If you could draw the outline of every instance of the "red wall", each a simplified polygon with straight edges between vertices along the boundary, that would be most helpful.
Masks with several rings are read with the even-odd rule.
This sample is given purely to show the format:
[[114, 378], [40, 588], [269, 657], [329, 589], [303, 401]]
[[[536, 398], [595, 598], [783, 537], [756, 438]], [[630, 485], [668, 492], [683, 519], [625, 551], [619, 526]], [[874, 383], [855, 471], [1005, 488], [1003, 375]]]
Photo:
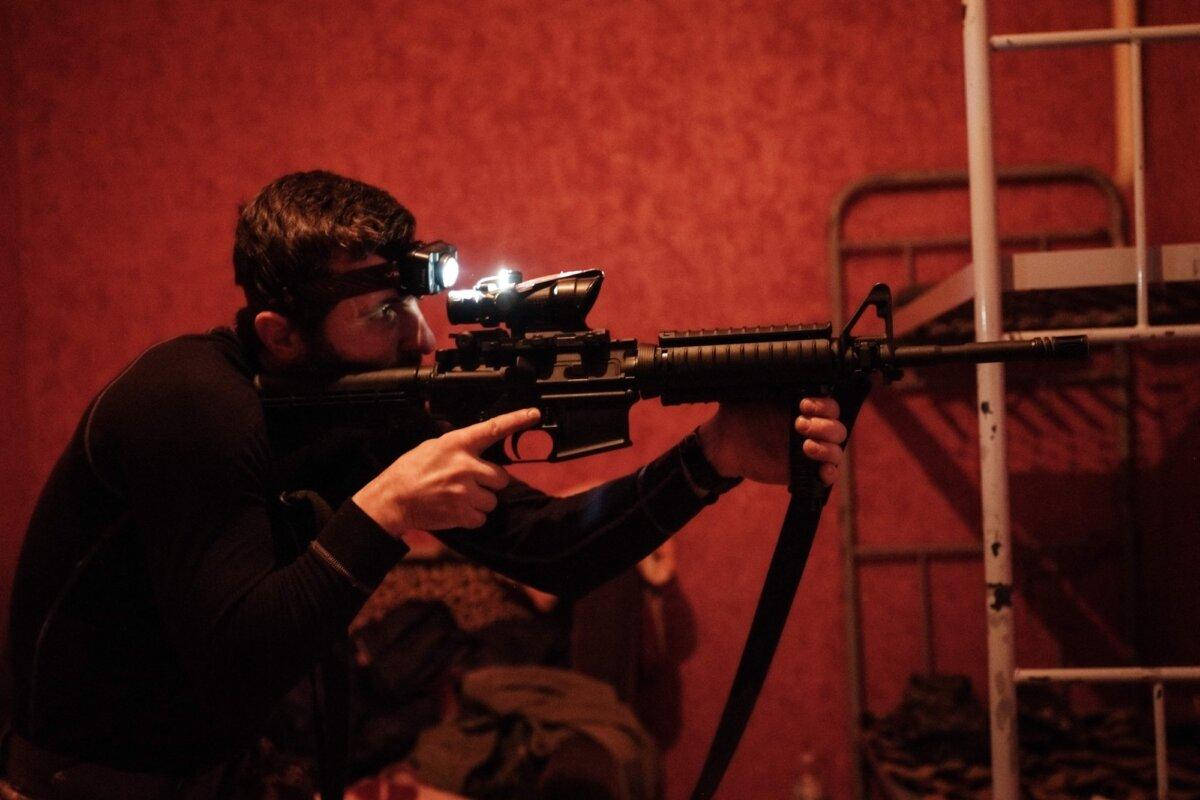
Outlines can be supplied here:
[[[963, 168], [966, 158], [959, 3], [943, 2], [539, 3], [526, 0], [406, 3], [90, 3], [17, 1], [4, 7], [0, 238], [4, 291], [0, 367], [8, 377], [3, 420], [0, 587], [5, 597], [31, 500], [85, 404], [106, 378], [155, 339], [229, 321], [237, 305], [228, 256], [236, 204], [285, 171], [323, 166], [387, 187], [416, 212], [422, 234], [454, 241], [476, 277], [502, 261], [532, 273], [599, 264], [610, 276], [592, 322], [638, 338], [666, 328], [828, 319], [824, 220], [842, 186], [880, 169]], [[1108, 398], [1039, 390], [1013, 411], [1014, 517], [1026, 554], [1019, 563], [1020, 664], [1111, 659], [1131, 638], [1111, 552], [1079, 560], [1093, 534], [1113, 546], [1114, 432]], [[828, 515], [777, 663], [722, 796], [787, 797], [801, 752], [814, 752], [833, 797], [848, 792], [845, 653], [836, 521]], [[681, 590], [695, 622], [694, 641], [681, 643], [682, 733], [667, 752], [672, 797], [683, 798], [702, 761], [786, 500], [781, 490], [746, 486], [696, 521], [679, 537]], [[969, 386], [940, 401], [880, 392], [859, 423], [861, 523], [864, 541], [973, 540], [979, 519], [973, 402]], [[1187, 344], [1139, 355], [1141, 495], [1147, 508], [1140, 609], [1200, 620], [1183, 564], [1194, 564], [1195, 505], [1172, 509], [1171, 481], [1196, 472], [1195, 348]], [[995, 56], [997, 156], [1000, 164], [1070, 161], [1112, 170], [1111, 57], [1100, 48]], [[1197, 43], [1150, 51], [1152, 242], [1200, 241], [1195, 202]], [[905, 676], [919, 667], [914, 574], [889, 567], [864, 579], [871, 706], [883, 711], [896, 701]], [[982, 577], [972, 565], [936, 571], [937, 649], [942, 666], [983, 678]], [[636, 448], [569, 469], [536, 471], [550, 488], [619, 473], [666, 447], [706, 413], [646, 407], [634, 412]], [[1108, 26], [1108, 2], [996, 2], [992, 29], [1003, 32]], [[1141, 636], [1157, 659], [1200, 658], [1190, 638], [1143, 622]], [[940, 231], [964, 218], [961, 209], [873, 217], [869, 228], [912, 221]], [[1145, 23], [1196, 22], [1189, 0], [1147, 2]], [[1067, 215], [1071, 208], [1016, 204], [1001, 211], [1013, 224]], [[899, 276], [896, 265], [870, 264], [852, 285]], [[432, 302], [428, 311], [444, 333], [444, 313]]]

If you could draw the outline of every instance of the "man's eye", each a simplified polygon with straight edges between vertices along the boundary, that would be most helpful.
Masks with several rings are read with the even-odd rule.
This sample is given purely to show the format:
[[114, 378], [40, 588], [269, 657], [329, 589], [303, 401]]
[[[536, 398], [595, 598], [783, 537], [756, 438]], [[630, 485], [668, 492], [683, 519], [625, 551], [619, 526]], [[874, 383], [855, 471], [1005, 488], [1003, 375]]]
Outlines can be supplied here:
[[395, 322], [398, 318], [400, 313], [396, 303], [388, 303], [381, 306], [369, 315], [369, 319], [390, 323]]

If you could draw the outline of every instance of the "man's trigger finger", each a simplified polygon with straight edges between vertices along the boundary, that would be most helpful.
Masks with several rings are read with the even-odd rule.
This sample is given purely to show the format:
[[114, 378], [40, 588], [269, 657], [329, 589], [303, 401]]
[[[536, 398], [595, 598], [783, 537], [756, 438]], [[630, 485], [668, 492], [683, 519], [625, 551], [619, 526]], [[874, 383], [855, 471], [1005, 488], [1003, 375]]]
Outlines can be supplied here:
[[477, 455], [492, 445], [514, 434], [530, 428], [540, 420], [540, 412], [536, 409], [531, 408], [506, 413], [461, 429], [452, 434]]

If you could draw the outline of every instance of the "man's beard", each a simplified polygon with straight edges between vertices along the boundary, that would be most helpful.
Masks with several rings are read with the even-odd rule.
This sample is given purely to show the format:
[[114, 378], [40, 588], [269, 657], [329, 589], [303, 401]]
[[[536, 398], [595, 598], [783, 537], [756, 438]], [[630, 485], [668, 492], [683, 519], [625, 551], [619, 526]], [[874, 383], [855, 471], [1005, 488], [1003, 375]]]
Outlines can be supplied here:
[[382, 365], [377, 363], [348, 360], [337, 354], [321, 330], [301, 330], [305, 349], [305, 356], [288, 371], [300, 375], [311, 376], [326, 379], [335, 379], [346, 375], [397, 367], [415, 367], [420, 365], [422, 358], [420, 351], [402, 350], [398, 352], [392, 364]]

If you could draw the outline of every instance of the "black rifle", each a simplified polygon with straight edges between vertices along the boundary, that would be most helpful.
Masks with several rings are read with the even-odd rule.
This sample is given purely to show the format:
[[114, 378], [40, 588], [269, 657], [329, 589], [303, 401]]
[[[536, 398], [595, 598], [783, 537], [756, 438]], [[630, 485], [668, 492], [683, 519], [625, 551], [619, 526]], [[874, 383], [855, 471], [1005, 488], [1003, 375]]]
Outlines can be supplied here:
[[[949, 345], [896, 345], [893, 340], [891, 292], [886, 284], [877, 284], [836, 338], [830, 324], [798, 324], [727, 329], [661, 332], [657, 346], [613, 337], [607, 331], [588, 329], [585, 320], [598, 295], [605, 274], [597, 268], [557, 274], [506, 285], [489, 278], [467, 292], [451, 292], [448, 304], [451, 323], [481, 323], [485, 329], [454, 333], [455, 347], [437, 351], [434, 365], [351, 374], [325, 383], [309, 378], [259, 376], [259, 387], [270, 419], [279, 420], [294, 412], [358, 408], [357, 414], [421, 408], [459, 428], [517, 408], [538, 407], [543, 415], [539, 429], [550, 437], [545, 460], [556, 462], [595, 454], [631, 445], [627, 412], [638, 399], [659, 398], [663, 405], [740, 400], [773, 400], [793, 403], [803, 396], [826, 394], [877, 372], [888, 382], [901, 376], [903, 367], [954, 362], [972, 363], [1085, 358], [1089, 349], [1084, 336], [1047, 337], [1030, 340]], [[884, 321], [884, 337], [854, 337], [850, 331], [871, 306]], [[519, 459], [519, 439], [509, 447]]]
[[[850, 427], [875, 372], [889, 382], [900, 377], [904, 367], [955, 362], [977, 363], [1088, 357], [1087, 337], [1071, 336], [953, 345], [897, 345], [893, 338], [891, 289], [877, 284], [836, 337], [829, 323], [661, 332], [657, 345], [612, 338], [607, 331], [589, 329], [585, 320], [598, 295], [604, 274], [591, 268], [521, 282], [514, 272], [483, 280], [473, 290], [451, 292], [447, 305], [452, 324], [479, 323], [484, 329], [454, 334], [455, 347], [437, 351], [434, 365], [355, 374], [316, 385], [312, 381], [261, 376], [259, 384], [271, 427], [319, 424], [323, 415], [377, 416], [384, 421], [425, 410], [459, 428], [520, 407], [540, 408], [540, 427], [551, 440], [544, 461], [563, 461], [631, 445], [628, 412], [636, 400], [657, 397], [664, 405], [739, 400], [776, 401], [794, 409], [802, 397], [832, 394], [842, 400], [843, 421]], [[709, 798], [716, 790], [752, 710], [792, 604], [828, 493], [817, 475], [817, 464], [801, 454], [802, 437], [791, 433], [791, 500], [734, 682], [693, 798]], [[853, 336], [852, 330], [869, 307], [883, 320], [884, 336]], [[502, 464], [511, 460], [500, 445], [487, 455]], [[511, 457], [520, 460], [520, 435], [510, 443]]]

